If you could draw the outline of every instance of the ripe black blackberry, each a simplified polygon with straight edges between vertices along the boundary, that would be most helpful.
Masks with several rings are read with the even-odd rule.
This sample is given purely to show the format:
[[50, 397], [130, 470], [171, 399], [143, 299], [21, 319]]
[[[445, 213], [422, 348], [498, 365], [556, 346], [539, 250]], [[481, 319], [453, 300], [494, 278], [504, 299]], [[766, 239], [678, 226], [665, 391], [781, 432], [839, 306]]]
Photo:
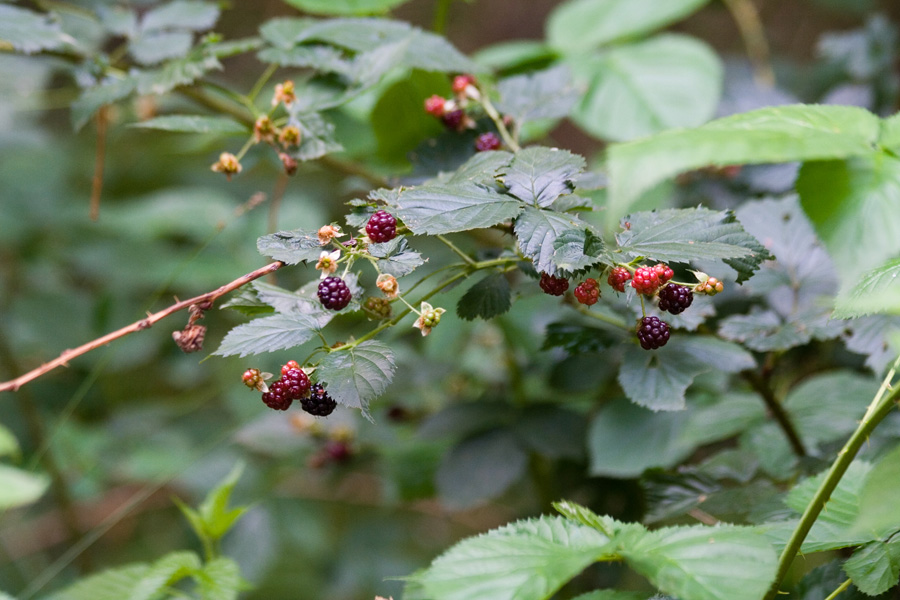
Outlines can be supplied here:
[[672, 314], [679, 314], [689, 307], [692, 303], [693, 299], [693, 293], [688, 287], [675, 284], [669, 282], [659, 293], [659, 308]]
[[293, 399], [283, 381], [279, 380], [269, 386], [269, 391], [262, 394], [262, 401], [270, 408], [277, 410], [287, 410], [292, 403]]
[[352, 297], [351, 291], [347, 285], [340, 277], [334, 276], [329, 276], [320, 282], [317, 292], [318, 297], [320, 301], [325, 308], [337, 311], [343, 309], [349, 304]]
[[336, 401], [329, 395], [321, 384], [317, 383], [311, 386], [309, 397], [300, 400], [301, 406], [304, 411], [315, 416], [320, 416], [324, 417], [330, 415], [336, 407]]
[[307, 395], [310, 390], [310, 382], [308, 376], [300, 368], [291, 369], [284, 373], [281, 380], [289, 396], [293, 399], [299, 400]]
[[396, 220], [394, 216], [383, 210], [377, 210], [370, 218], [366, 225], [365, 229], [368, 236], [374, 243], [381, 243], [389, 241], [395, 238], [397, 233], [396, 228]]
[[556, 277], [545, 272], [542, 272], [539, 284], [542, 290], [549, 295], [560, 296], [564, 294], [569, 287], [569, 282], [566, 278]]
[[647, 350], [656, 349], [663, 346], [668, 342], [670, 335], [668, 325], [657, 317], [653, 316], [642, 317], [637, 329], [637, 337], [640, 343], [641, 347]]

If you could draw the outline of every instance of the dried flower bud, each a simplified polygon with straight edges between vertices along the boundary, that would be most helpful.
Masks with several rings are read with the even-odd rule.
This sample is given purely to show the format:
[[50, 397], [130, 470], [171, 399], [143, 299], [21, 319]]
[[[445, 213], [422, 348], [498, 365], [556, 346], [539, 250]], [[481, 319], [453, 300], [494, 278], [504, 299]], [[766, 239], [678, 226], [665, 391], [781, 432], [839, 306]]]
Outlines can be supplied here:
[[279, 141], [284, 147], [299, 146], [301, 139], [301, 133], [299, 128], [295, 125], [291, 125], [283, 128], [279, 136]]
[[268, 115], [261, 115], [256, 121], [254, 125], [254, 138], [257, 143], [264, 141], [270, 143], [274, 141], [275, 131], [274, 125]]
[[298, 163], [296, 159], [289, 155], [285, 153], [279, 153], [279, 158], [282, 162], [285, 173], [290, 176], [293, 176], [296, 172], [298, 168]]
[[242, 172], [242, 167], [236, 156], [226, 152], [221, 154], [218, 161], [211, 166], [211, 171], [224, 173], [229, 181], [231, 180], [231, 175]]
[[275, 92], [272, 101], [272, 107], [276, 106], [280, 103], [284, 103], [286, 107], [289, 106], [296, 100], [295, 87], [293, 81], [287, 80], [275, 86]]
[[380, 274], [376, 281], [376, 286], [390, 299], [396, 298], [399, 291], [399, 286], [395, 277], [388, 274]]
[[330, 242], [333, 238], [341, 233], [340, 227], [335, 225], [327, 225], [320, 228], [317, 233], [320, 243], [324, 245]]
[[194, 324], [186, 326], [183, 330], [173, 332], [172, 336], [175, 342], [182, 351], [186, 353], [191, 353], [201, 350], [206, 332], [206, 326]]

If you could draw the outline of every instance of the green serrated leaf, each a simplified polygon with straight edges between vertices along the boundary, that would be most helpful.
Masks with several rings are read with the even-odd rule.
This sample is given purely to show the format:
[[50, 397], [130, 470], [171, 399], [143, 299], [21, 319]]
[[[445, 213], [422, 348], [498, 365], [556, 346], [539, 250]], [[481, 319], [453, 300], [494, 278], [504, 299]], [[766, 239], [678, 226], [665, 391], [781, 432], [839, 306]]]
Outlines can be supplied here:
[[685, 406], [685, 392], [697, 375], [711, 370], [712, 365], [696, 360], [680, 350], [684, 342], [673, 339], [665, 347], [649, 352], [632, 344], [625, 350], [617, 379], [631, 401], [654, 411], [665, 411], [682, 410]]
[[462, 440], [445, 455], [436, 474], [435, 483], [442, 504], [452, 510], [462, 510], [474, 507], [500, 495], [524, 475], [528, 462], [528, 454], [512, 433], [504, 429], [497, 429]]
[[51, 595], [45, 600], [120, 600], [127, 599], [132, 591], [150, 569], [149, 565], [141, 563], [135, 563], [129, 565], [107, 570], [80, 580], [74, 584]]
[[632, 214], [625, 218], [632, 226], [616, 236], [622, 251], [633, 257], [643, 256], [662, 261], [685, 262], [714, 259], [725, 259], [741, 257], [753, 258], [756, 266], [770, 257], [767, 252], [757, 256], [747, 246], [753, 245], [760, 247], [758, 242], [748, 234], [730, 212], [712, 211], [702, 207], [691, 209], [671, 209]]
[[160, 130], [178, 132], [238, 134], [247, 134], [247, 128], [231, 119], [224, 117], [214, 117], [198, 115], [166, 115], [128, 125], [135, 128]]
[[476, 153], [449, 175], [444, 175], [438, 178], [444, 183], [451, 184], [473, 183], [488, 186], [495, 184], [496, 173], [511, 162], [515, 154], [504, 151], [493, 151]]
[[237, 600], [240, 591], [248, 588], [241, 576], [239, 565], [232, 559], [225, 557], [217, 557], [207, 563], [202, 570], [197, 574], [196, 579], [202, 600]]
[[536, 269], [541, 272], [556, 273], [557, 269], [553, 261], [556, 239], [567, 231], [573, 230], [582, 231], [584, 227], [584, 223], [569, 215], [552, 211], [539, 209], [527, 206], [515, 222], [514, 229], [522, 254], [533, 261]]
[[322, 73], [335, 73], [349, 76], [352, 72], [352, 61], [347, 59], [343, 51], [335, 47], [323, 45], [305, 45], [287, 48], [271, 47], [261, 50], [257, 56], [263, 62], [277, 64], [281, 66], [296, 67], [306, 67], [313, 68]]
[[185, 578], [193, 575], [201, 569], [202, 564], [199, 557], [193, 552], [187, 551], [181, 551], [168, 554], [153, 563], [134, 586], [129, 595], [123, 596], [123, 600], [151, 600], [157, 598], [164, 589]]
[[0, 510], [5, 510], [33, 503], [43, 495], [49, 486], [50, 481], [47, 476], [36, 474], [5, 465], [0, 465]]
[[238, 355], [242, 357], [253, 354], [258, 354], [296, 347], [315, 337], [319, 327], [318, 321], [311, 315], [295, 313], [288, 315], [276, 315], [261, 317], [236, 327], [229, 331], [214, 354], [222, 356]]
[[872, 314], [887, 313], [895, 314], [900, 312], [900, 279], [900, 259], [892, 259], [878, 267], [863, 274], [862, 278], [848, 291], [837, 298], [833, 318], [838, 319], [850, 319]]
[[821, 310], [814, 306], [806, 308], [787, 317], [782, 317], [774, 312], [754, 309], [745, 315], [733, 315], [720, 322], [719, 335], [729, 340], [739, 342], [751, 349], [762, 352], [787, 349], [805, 344], [814, 338], [823, 340], [837, 337], [842, 332], [838, 322], [829, 322]]
[[607, 164], [610, 179], [609, 196], [614, 205], [626, 205], [659, 183], [683, 172], [711, 165], [719, 166], [833, 159], [870, 155], [878, 139], [879, 121], [876, 116], [862, 109], [842, 106], [792, 105], [766, 108], [722, 118], [693, 129], [668, 131], [643, 140], [614, 145], [609, 148]]
[[257, 241], [257, 248], [260, 253], [288, 264], [297, 264], [301, 262], [314, 261], [318, 260], [322, 251], [322, 244], [318, 238], [317, 232], [298, 229], [290, 231], [284, 231], [262, 236]]
[[895, 508], [900, 500], [900, 445], [879, 460], [865, 481], [859, 494], [859, 502], [858, 517], [851, 527], [855, 531], [871, 535], [870, 539], [879, 539], [887, 533], [893, 532], [900, 528], [900, 516]]
[[520, 521], [462, 541], [433, 561], [427, 569], [410, 577], [411, 581], [424, 589], [426, 597], [444, 600], [513, 600], [521, 598], [547, 599], [565, 583], [592, 563], [612, 552], [609, 539], [597, 530], [562, 518], [546, 517]]
[[666, 33], [641, 42], [615, 48], [598, 55], [571, 61], [576, 84], [588, 89], [572, 113], [572, 119], [586, 132], [600, 139], [621, 141], [634, 139], [676, 127], [689, 127], [702, 124], [713, 116], [721, 93], [723, 70], [720, 59], [708, 45], [694, 38]]
[[401, 191], [396, 203], [397, 215], [413, 233], [435, 235], [489, 227], [517, 216], [522, 210], [521, 204], [513, 198], [472, 183], [445, 184], [435, 183]]
[[897, 255], [900, 250], [900, 239], [896, 234], [900, 226], [900, 160], [885, 153], [872, 152], [868, 155], [855, 157], [842, 161], [806, 162], [801, 169], [796, 184], [803, 208], [834, 261], [839, 273], [850, 281], [855, 281], [859, 272], [870, 269]]
[[11, 45], [14, 50], [28, 54], [36, 53], [42, 50], [51, 50], [60, 48], [74, 41], [62, 31], [61, 25], [48, 15], [4, 4], [0, 8], [0, 41]]
[[548, 207], [561, 195], [571, 193], [574, 189], [572, 179], [585, 168], [584, 158], [564, 150], [542, 147], [530, 147], [516, 153], [509, 165], [498, 172], [498, 178], [508, 189], [508, 193], [529, 204], [540, 207]]
[[579, 271], [588, 268], [601, 262], [612, 264], [612, 259], [604, 254], [605, 247], [601, 238], [596, 235], [588, 228], [579, 230], [567, 230], [560, 234], [554, 242], [554, 251], [551, 261], [560, 270], [571, 272]]
[[663, 592], [692, 600], [757, 600], [763, 596], [774, 578], [777, 565], [777, 557], [771, 545], [761, 532], [753, 528], [722, 525], [715, 527], [700, 526], [667, 528], [642, 535], [634, 544], [624, 548], [621, 552], [629, 566], [646, 577]]
[[343, 150], [343, 146], [336, 141], [334, 125], [318, 113], [305, 113], [298, 115], [294, 115], [291, 122], [299, 127], [301, 134], [301, 142], [298, 148], [289, 152], [292, 157], [301, 161], [313, 160], [329, 154]]
[[137, 83], [137, 90], [139, 94], [149, 94], [162, 95], [180, 86], [187, 85], [192, 83], [212, 70], [219, 70], [223, 68], [216, 55], [207, 49], [201, 48], [191, 52], [188, 56], [166, 62], [160, 68], [134, 73]]
[[318, 365], [317, 374], [320, 381], [327, 382], [327, 391], [336, 401], [349, 407], [361, 409], [364, 416], [368, 416], [369, 401], [381, 395], [385, 390], [392, 379], [395, 369], [394, 355], [390, 348], [381, 342], [368, 340], [346, 350], [333, 351], [325, 356]]
[[859, 590], [868, 595], [873, 596], [880, 595], [896, 585], [900, 576], [900, 542], [892, 541], [888, 543], [878, 540], [869, 543], [855, 551], [851, 557], [844, 564], [844, 570]]
[[[868, 462], [856, 460], [850, 465], [819, 516], [817, 522], [828, 523], [846, 528], [853, 524], [859, 515], [860, 503], [860, 496], [864, 485], [872, 470], [872, 465]], [[802, 513], [813, 498], [828, 473], [825, 471], [815, 476], [807, 478], [799, 483], [788, 493], [784, 503], [798, 513]]]
[[570, 0], [561, 4], [551, 13], [547, 23], [547, 40], [552, 47], [565, 54], [583, 53], [608, 43], [633, 38], [660, 28], [685, 17], [706, 4], [708, 0], [671, 0], [661, 4], [653, 0]]
[[487, 320], [507, 312], [511, 306], [511, 292], [508, 280], [503, 273], [492, 273], [470, 287], [460, 299], [457, 305], [456, 312], [459, 317], [466, 320], [472, 320], [479, 318]]
[[574, 83], [570, 69], [564, 65], [558, 65], [545, 70], [506, 78], [498, 82], [497, 89], [498, 99], [495, 104], [500, 113], [512, 117], [518, 128], [526, 123], [540, 119], [559, 119], [567, 116], [580, 98], [582, 92]]
[[212, 2], [204, 2], [196, 0], [176, 0], [157, 7], [146, 13], [141, 22], [141, 28], [145, 31], [165, 29], [187, 29], [197, 31], [205, 30], [214, 26], [219, 16], [219, 5]]
[[188, 31], [148, 31], [133, 39], [129, 44], [129, 52], [138, 64], [147, 66], [154, 65], [170, 59], [181, 58], [187, 55], [193, 45], [193, 34]]
[[409, 248], [408, 240], [404, 237], [400, 236], [388, 242], [368, 245], [368, 251], [371, 256], [379, 259], [378, 266], [381, 272], [398, 278], [407, 275], [426, 262], [422, 257], [421, 254]]

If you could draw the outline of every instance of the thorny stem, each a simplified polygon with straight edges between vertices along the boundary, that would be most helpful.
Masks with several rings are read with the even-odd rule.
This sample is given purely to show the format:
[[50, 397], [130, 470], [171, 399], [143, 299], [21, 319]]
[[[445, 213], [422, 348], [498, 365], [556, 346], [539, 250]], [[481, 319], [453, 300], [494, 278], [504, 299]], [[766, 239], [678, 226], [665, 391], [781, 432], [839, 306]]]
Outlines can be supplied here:
[[900, 355], [884, 379], [881, 388], [873, 399], [862, 421], [843, 447], [811, 500], [804, 511], [795, 529], [780, 556], [776, 576], [764, 600], [773, 600], [779, 594], [779, 588], [802, 544], [819, 515], [860, 449], [876, 426], [891, 412], [900, 394], [900, 386], [892, 388], [890, 384], [900, 363]]
[[824, 600], [833, 600], [840, 594], [844, 591], [851, 585], [852, 581], [851, 579], [847, 579], [837, 588], [830, 594]]
[[768, 409], [787, 438], [795, 455], [803, 458], [807, 453], [800, 437], [789, 416], [776, 396], [769, 383], [769, 378], [758, 374], [752, 371], [743, 371], [740, 376], [750, 384], [753, 389], [761, 396]]
[[163, 310], [150, 314], [145, 318], [78, 347], [64, 351], [59, 357], [42, 365], [15, 379], [0, 383], [0, 392], [7, 391], [16, 391], [25, 384], [51, 371], [60, 366], [66, 365], [70, 360], [107, 344], [117, 339], [150, 327], [157, 322], [173, 314], [196, 304], [211, 304], [220, 297], [257, 279], [275, 271], [284, 266], [284, 262], [276, 261], [240, 277], [214, 290], [187, 300], [180, 301]]

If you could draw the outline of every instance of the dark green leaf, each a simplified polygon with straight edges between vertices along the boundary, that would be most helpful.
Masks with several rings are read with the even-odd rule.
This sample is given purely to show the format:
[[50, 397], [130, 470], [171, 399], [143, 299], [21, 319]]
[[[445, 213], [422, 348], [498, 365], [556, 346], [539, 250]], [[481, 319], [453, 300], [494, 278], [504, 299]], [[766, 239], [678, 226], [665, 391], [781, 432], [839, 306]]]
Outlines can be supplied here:
[[261, 254], [289, 264], [296, 264], [309, 261], [317, 261], [322, 251], [322, 245], [318, 238], [316, 231], [299, 230], [284, 231], [260, 237], [257, 241], [257, 248]]
[[877, 374], [883, 372], [886, 366], [894, 360], [895, 352], [890, 348], [889, 340], [900, 328], [900, 317], [894, 316], [879, 315], [857, 319], [848, 324], [849, 336], [845, 341], [847, 348], [853, 352], [859, 353], [867, 356], [865, 364]]
[[71, 105], [71, 118], [73, 127], [77, 130], [84, 126], [91, 117], [103, 106], [128, 97], [136, 90], [137, 82], [133, 77], [128, 76], [122, 79], [108, 79], [95, 86], [84, 89], [79, 97]]
[[203, 600], [237, 600], [239, 592], [246, 588], [240, 574], [240, 566], [233, 560], [226, 557], [218, 557], [207, 562], [203, 569], [197, 576], [197, 581]]
[[520, 521], [462, 541], [433, 561], [429, 568], [409, 578], [424, 589], [425, 597], [446, 600], [515, 600], [521, 598], [545, 599], [590, 564], [612, 552], [608, 538], [597, 530], [560, 517], [541, 517], [536, 519]]
[[572, 272], [586, 269], [600, 262], [613, 262], [604, 253], [604, 245], [601, 238], [597, 237], [589, 228], [578, 230], [567, 230], [560, 234], [554, 242], [554, 253], [551, 260], [560, 270]]
[[663, 132], [648, 139], [610, 146], [607, 163], [610, 179], [610, 201], [617, 205], [627, 204], [661, 182], [682, 172], [711, 165], [722, 166], [737, 164], [775, 163], [802, 160], [819, 160], [870, 155], [878, 138], [879, 124], [878, 118], [863, 109], [841, 106], [796, 105], [766, 108], [723, 118], [694, 129]]
[[533, 261], [536, 269], [541, 272], [556, 273], [557, 267], [553, 261], [556, 241], [559, 236], [568, 230], [584, 230], [584, 223], [566, 214], [526, 206], [521, 215], [516, 219], [514, 229], [522, 254]]
[[516, 39], [498, 42], [478, 50], [473, 56], [474, 60], [479, 64], [496, 71], [516, 70], [521, 67], [534, 64], [546, 64], [556, 58], [555, 53], [544, 41]]
[[413, 233], [435, 235], [488, 227], [512, 218], [522, 211], [521, 203], [506, 195], [499, 194], [484, 187], [472, 183], [446, 184], [435, 183], [401, 191], [397, 204], [397, 215]]
[[[321, 328], [325, 327], [337, 313], [323, 307], [317, 296], [319, 280], [314, 280], [309, 282], [296, 291], [292, 292], [276, 286], [257, 281], [251, 284], [259, 300], [274, 308], [276, 312], [288, 315], [299, 314], [312, 316]], [[348, 273], [344, 278], [354, 297], [349, 306], [344, 311], [356, 310], [357, 299], [360, 294], [356, 274]]]
[[582, 414], [560, 407], [549, 405], [530, 406], [513, 426], [513, 431], [521, 442], [535, 452], [552, 459], [568, 458], [574, 460], [583, 460], [585, 453], [585, 439], [587, 422]]
[[157, 7], [146, 13], [141, 22], [141, 28], [145, 31], [164, 29], [188, 29], [198, 31], [206, 30], [214, 26], [219, 16], [219, 8], [216, 3], [193, 0], [176, 0]]
[[368, 417], [368, 402], [383, 393], [392, 379], [395, 369], [394, 355], [390, 348], [381, 342], [369, 340], [349, 349], [334, 351], [328, 354], [321, 360], [317, 372], [319, 380], [327, 383], [327, 391], [338, 402], [352, 408], [359, 408]]
[[129, 598], [132, 591], [150, 569], [149, 565], [141, 563], [136, 563], [107, 570], [80, 580], [74, 584], [50, 596], [45, 600], [121, 600]]
[[581, 91], [574, 84], [569, 67], [559, 65], [542, 71], [502, 79], [497, 85], [498, 100], [495, 105], [500, 113], [510, 116], [518, 127], [525, 123], [539, 119], [558, 119], [567, 116], [580, 97]]
[[3, 3], [0, 7], [0, 41], [11, 45], [14, 50], [28, 54], [36, 53], [42, 50], [49, 50], [58, 49], [75, 41], [65, 34], [59, 24], [49, 15], [39, 13], [9, 5]]
[[244, 356], [269, 352], [296, 347], [314, 338], [320, 326], [314, 317], [303, 314], [292, 314], [290, 315], [275, 315], [259, 318], [234, 328], [227, 334], [214, 354], [225, 356], [239, 355]]
[[442, 504], [452, 510], [468, 509], [492, 499], [503, 493], [524, 474], [528, 463], [528, 455], [509, 430], [497, 429], [464, 440], [455, 446], [444, 458], [436, 474], [436, 487]]
[[837, 371], [811, 377], [790, 391], [783, 404], [802, 439], [807, 444], [825, 443], [840, 440], [856, 429], [859, 420], [864, 413], [868, 404], [879, 388], [878, 382], [872, 377], [864, 377], [848, 371]]
[[900, 542], [892, 541], [888, 543], [878, 540], [869, 543], [856, 551], [844, 564], [844, 570], [853, 581], [854, 585], [867, 595], [874, 596], [878, 595], [897, 585], [900, 574]]
[[131, 124], [130, 127], [148, 129], [153, 129], [178, 132], [237, 134], [247, 134], [247, 128], [241, 124], [229, 118], [194, 115], [166, 115]]
[[608, 43], [636, 37], [681, 19], [703, 6], [709, 0], [670, 0], [662, 4], [652, 0], [570, 0], [559, 5], [551, 14], [547, 23], [547, 41], [558, 51], [568, 54], [583, 53]]
[[871, 471], [859, 494], [859, 516], [853, 526], [853, 530], [871, 535], [871, 539], [877, 539], [888, 533], [896, 531], [900, 526], [900, 515], [896, 509], [900, 498], [900, 447], [897, 447], [882, 458]]
[[186, 551], [169, 553], [159, 559], [146, 571], [127, 596], [123, 596], [123, 600], [151, 600], [157, 598], [165, 589], [184, 578], [192, 576], [201, 569], [201, 562], [199, 558], [194, 552]]
[[129, 53], [139, 64], [147, 66], [154, 65], [169, 59], [181, 58], [187, 55], [191, 48], [193, 41], [193, 33], [186, 31], [149, 31], [132, 40], [129, 46]]
[[440, 178], [442, 182], [450, 184], [458, 184], [468, 182], [488, 186], [495, 183], [496, 173], [511, 162], [515, 154], [504, 151], [492, 151], [488, 152], [476, 153], [463, 164], [453, 172]]
[[602, 54], [573, 61], [572, 66], [576, 83], [588, 89], [572, 114], [572, 119], [584, 130], [597, 138], [609, 140], [631, 140], [672, 128], [698, 126], [713, 117], [721, 92], [723, 68], [717, 55], [708, 45], [694, 38], [671, 34], [664, 34], [644, 41], [614, 48]]
[[306, 45], [287, 48], [269, 47], [259, 52], [258, 57], [261, 61], [291, 67], [309, 67], [324, 73], [335, 73], [348, 76], [352, 73], [352, 61], [347, 59], [343, 51], [335, 47], [323, 45]]
[[488, 320], [508, 311], [511, 306], [511, 293], [509, 283], [505, 275], [501, 273], [494, 273], [486, 276], [482, 280], [471, 286], [458, 302], [456, 310], [458, 317], [467, 320], [473, 320], [477, 318]]
[[560, 195], [571, 193], [574, 189], [571, 179], [583, 170], [585, 165], [584, 158], [564, 150], [542, 147], [530, 147], [516, 153], [510, 164], [498, 173], [498, 178], [508, 189], [508, 193], [531, 205], [548, 208]]

